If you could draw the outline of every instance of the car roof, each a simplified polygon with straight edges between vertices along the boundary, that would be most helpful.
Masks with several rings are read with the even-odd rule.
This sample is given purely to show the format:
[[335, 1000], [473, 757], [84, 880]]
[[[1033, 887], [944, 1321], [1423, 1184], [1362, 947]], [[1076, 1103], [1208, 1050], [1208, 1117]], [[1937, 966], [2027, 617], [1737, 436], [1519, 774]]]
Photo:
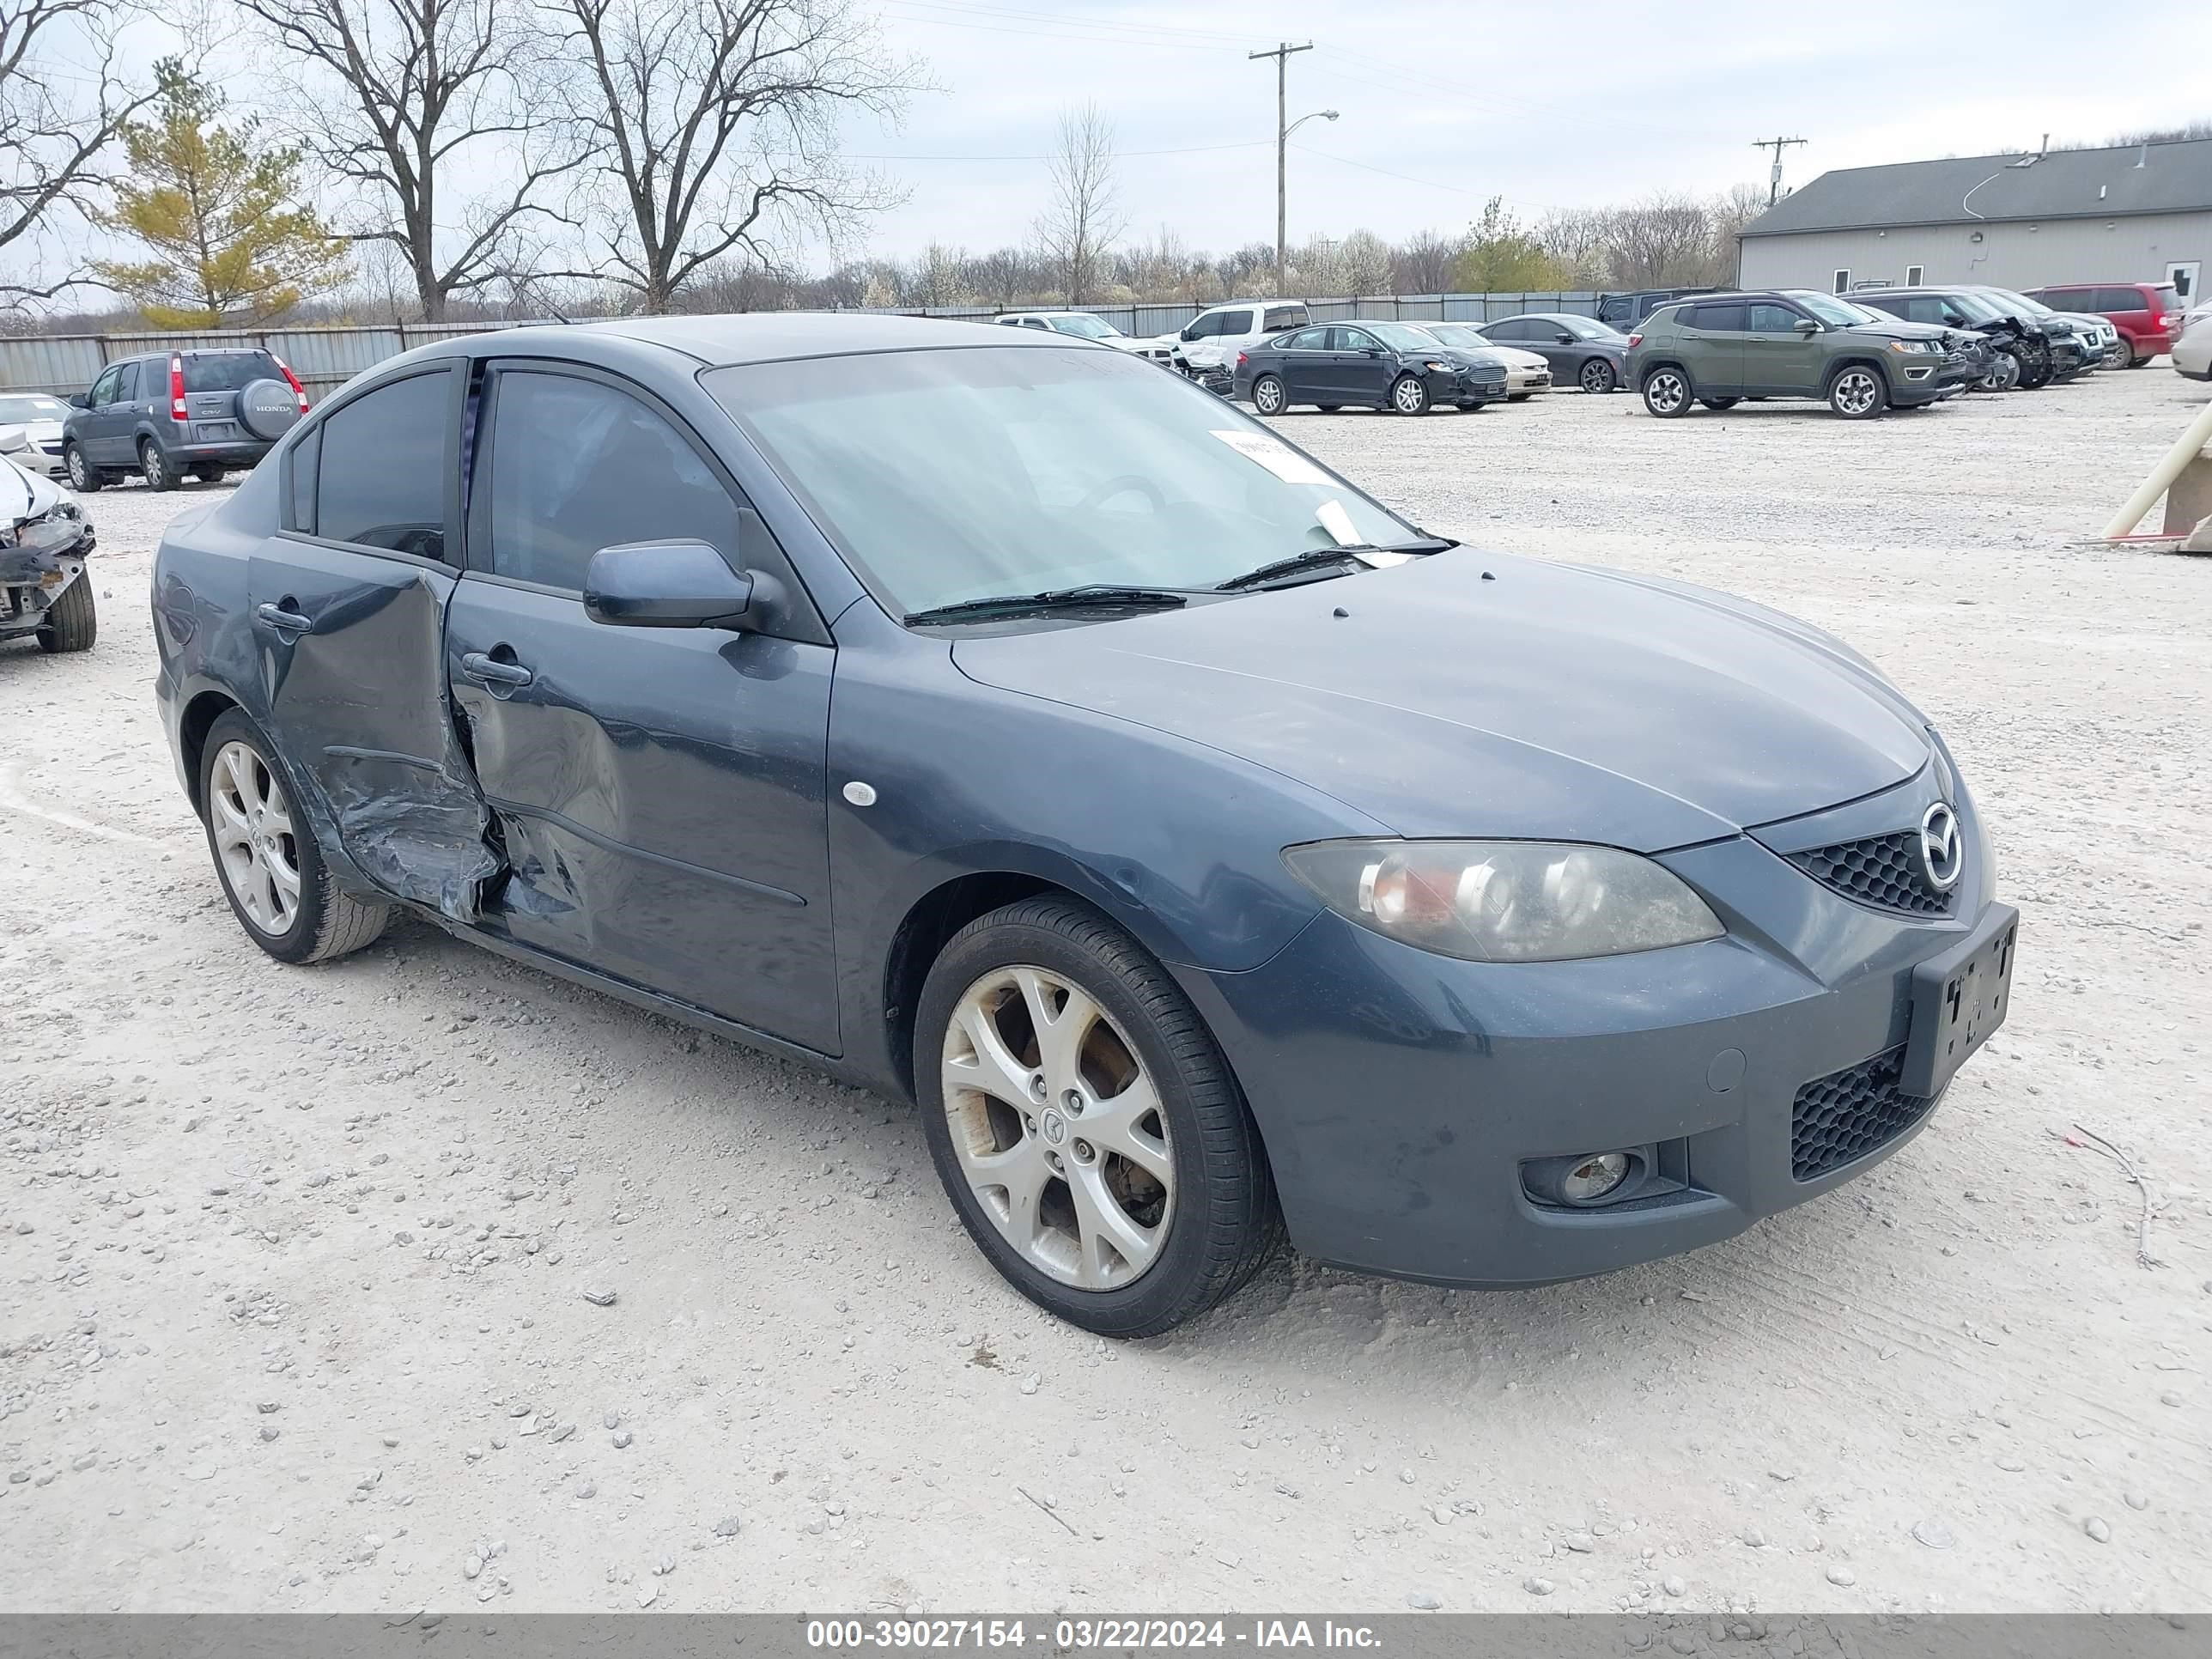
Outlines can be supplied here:
[[1070, 346], [1069, 337], [1029, 339], [1016, 332], [979, 331], [972, 320], [931, 319], [865, 313], [777, 312], [621, 319], [593, 323], [533, 326], [527, 331], [534, 349], [616, 338], [672, 349], [711, 368], [800, 358], [944, 348], [1038, 349]]

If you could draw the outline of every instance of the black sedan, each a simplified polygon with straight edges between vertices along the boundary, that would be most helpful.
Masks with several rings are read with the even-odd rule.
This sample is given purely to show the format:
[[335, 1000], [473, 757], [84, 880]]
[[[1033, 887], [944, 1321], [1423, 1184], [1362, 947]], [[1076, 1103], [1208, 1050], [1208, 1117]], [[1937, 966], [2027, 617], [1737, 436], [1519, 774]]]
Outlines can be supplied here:
[[1555, 385], [1576, 384], [1586, 392], [1607, 392], [1624, 385], [1623, 364], [1629, 344], [1628, 337], [1601, 321], [1571, 313], [1528, 313], [1480, 324], [1481, 332], [1494, 343], [1535, 352], [1550, 362]]
[[1267, 416], [1278, 415], [1294, 404], [1312, 404], [1328, 413], [1348, 404], [1389, 410], [1403, 415], [1421, 415], [1439, 401], [1470, 410], [1507, 396], [1505, 369], [1492, 354], [1470, 353], [1446, 346], [1419, 327], [1400, 323], [1359, 321], [1309, 327], [1272, 337], [1238, 354], [1234, 370], [1234, 395]]

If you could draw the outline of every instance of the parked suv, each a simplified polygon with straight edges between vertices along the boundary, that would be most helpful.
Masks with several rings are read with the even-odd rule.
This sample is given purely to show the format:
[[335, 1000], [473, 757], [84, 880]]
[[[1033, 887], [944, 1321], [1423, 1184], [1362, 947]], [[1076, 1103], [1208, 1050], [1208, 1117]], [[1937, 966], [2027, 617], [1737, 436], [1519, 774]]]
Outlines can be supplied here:
[[79, 492], [94, 491], [121, 473], [137, 471], [155, 490], [173, 489], [188, 473], [205, 482], [219, 482], [228, 470], [252, 468], [307, 409], [309, 402], [296, 376], [281, 359], [260, 348], [213, 348], [156, 353], [116, 361], [103, 370], [89, 390], [70, 400], [74, 406], [63, 428], [63, 458], [71, 484]]
[[1285, 330], [1306, 327], [1311, 319], [1303, 302], [1247, 301], [1216, 306], [1201, 312], [1177, 334], [1175, 349], [1175, 365], [1194, 376], [1215, 366], [1233, 367], [1239, 352]]
[[1596, 307], [1597, 320], [1624, 332], [1631, 330], [1659, 307], [1678, 298], [1722, 292], [1719, 289], [1710, 285], [1669, 288], [1599, 295]]
[[[2037, 390], [2049, 383], [2054, 369], [2048, 339], [2035, 319], [2005, 307], [1989, 295], [1960, 284], [1857, 290], [1850, 296], [1854, 303], [1913, 322], [1964, 331], [1982, 342], [1979, 382], [1984, 391]], [[1970, 344], [1969, 357], [1978, 355]]]
[[2179, 334], [2184, 310], [2177, 290], [2172, 286], [2154, 284], [2069, 285], [2028, 290], [2028, 296], [2059, 312], [2091, 313], [2104, 317], [2119, 333], [2129, 351], [2127, 367], [2143, 368], [2156, 356], [2172, 349]]
[[1853, 419], [1877, 416], [1890, 406], [1923, 406], [1966, 389], [1972, 370], [1946, 330], [1887, 316], [1836, 296], [1804, 289], [1710, 295], [1670, 305], [1653, 313], [1631, 338], [1626, 369], [1652, 415], [1680, 416], [1693, 402], [1723, 410], [1746, 397], [1822, 398], [1838, 416]]

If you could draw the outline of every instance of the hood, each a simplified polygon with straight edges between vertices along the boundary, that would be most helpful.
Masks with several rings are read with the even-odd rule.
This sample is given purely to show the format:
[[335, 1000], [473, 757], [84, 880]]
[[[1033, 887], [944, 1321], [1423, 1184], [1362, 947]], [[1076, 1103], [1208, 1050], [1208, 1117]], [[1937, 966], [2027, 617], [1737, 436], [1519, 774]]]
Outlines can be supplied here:
[[1952, 331], [1942, 325], [1917, 323], [1899, 319], [1886, 319], [1880, 322], [1853, 325], [1855, 332], [1901, 339], [1942, 341]]
[[1811, 627], [1728, 596], [1681, 585], [1461, 549], [1361, 575], [1089, 626], [959, 640], [953, 659], [977, 682], [1096, 711], [1211, 746], [1303, 781], [1407, 836], [1468, 836], [1595, 841], [1647, 853], [1718, 837], [1866, 795], [1911, 778], [1929, 757], [1923, 721], [1865, 660]]

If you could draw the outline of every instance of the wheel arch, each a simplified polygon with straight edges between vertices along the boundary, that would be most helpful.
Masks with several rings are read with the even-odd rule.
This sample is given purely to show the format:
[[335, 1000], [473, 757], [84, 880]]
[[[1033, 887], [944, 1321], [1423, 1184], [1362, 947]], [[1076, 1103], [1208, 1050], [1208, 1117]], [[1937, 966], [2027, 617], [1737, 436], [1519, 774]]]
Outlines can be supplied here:
[[1681, 374], [1694, 389], [1696, 383], [1695, 377], [1683, 361], [1672, 356], [1655, 358], [1639, 366], [1635, 382], [1639, 392], [1653, 375], [1662, 369], [1672, 368]]
[[179, 718], [179, 744], [191, 801], [195, 812], [205, 819], [206, 809], [202, 784], [205, 742], [214, 723], [225, 713], [243, 706], [224, 691], [203, 690], [187, 702]]
[[1886, 390], [1894, 390], [1887, 367], [1877, 356], [1863, 352], [1840, 357], [1828, 367], [1822, 381], [1824, 395], [1847, 368], [1856, 367], [1871, 370], [1881, 379]]

